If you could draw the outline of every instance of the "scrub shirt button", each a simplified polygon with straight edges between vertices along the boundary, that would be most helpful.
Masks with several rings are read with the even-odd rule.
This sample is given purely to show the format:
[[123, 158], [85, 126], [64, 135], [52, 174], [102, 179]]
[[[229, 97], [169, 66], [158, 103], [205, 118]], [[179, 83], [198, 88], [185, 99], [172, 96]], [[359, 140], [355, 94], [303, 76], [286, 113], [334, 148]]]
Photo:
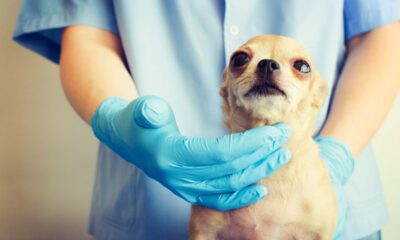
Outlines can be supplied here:
[[237, 35], [239, 32], [239, 27], [236, 25], [231, 25], [230, 28], [230, 33], [233, 35]]

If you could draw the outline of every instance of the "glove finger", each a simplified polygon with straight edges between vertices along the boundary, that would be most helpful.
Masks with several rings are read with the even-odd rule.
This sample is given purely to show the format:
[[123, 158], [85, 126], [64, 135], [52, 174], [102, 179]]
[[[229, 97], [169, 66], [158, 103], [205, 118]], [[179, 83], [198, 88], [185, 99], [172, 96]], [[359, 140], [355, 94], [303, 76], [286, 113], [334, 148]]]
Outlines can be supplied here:
[[235, 192], [223, 194], [207, 195], [202, 196], [198, 197], [196, 204], [204, 206], [218, 210], [223, 211], [235, 209], [243, 207], [253, 203], [263, 198], [267, 194], [267, 190], [264, 186], [258, 185], [252, 185], [240, 190]]
[[[214, 165], [208, 166], [189, 166], [184, 167], [185, 171], [180, 171], [183, 177], [190, 179], [196, 180], [198, 182], [203, 182], [206, 180], [225, 177], [239, 172], [245, 169], [258, 162], [262, 162], [271, 157], [273, 158], [276, 156], [272, 154], [278, 149], [271, 150], [268, 146], [263, 146], [258, 149], [252, 153], [247, 155], [244, 155], [232, 161]], [[287, 161], [291, 156], [281, 155], [280, 157]]]
[[205, 181], [202, 185], [204, 187], [203, 191], [207, 191], [210, 193], [219, 193], [237, 191], [245, 187], [255, 183], [269, 176], [280, 168], [290, 160], [291, 154], [288, 149], [283, 148], [275, 151], [269, 155], [266, 159], [259, 161], [240, 171], [233, 174], [228, 175], [214, 179], [209, 180]]
[[[242, 133], [237, 133], [215, 138], [185, 138], [183, 142], [183, 148], [181, 148], [182, 154], [188, 154], [190, 157], [192, 166], [203, 166], [228, 163], [244, 155], [252, 153], [261, 147], [265, 147], [271, 151], [273, 151], [280, 147], [288, 138], [290, 130], [286, 124], [278, 124], [274, 126], [264, 126], [248, 130]], [[247, 166], [251, 164], [251, 162], [247, 162]]]

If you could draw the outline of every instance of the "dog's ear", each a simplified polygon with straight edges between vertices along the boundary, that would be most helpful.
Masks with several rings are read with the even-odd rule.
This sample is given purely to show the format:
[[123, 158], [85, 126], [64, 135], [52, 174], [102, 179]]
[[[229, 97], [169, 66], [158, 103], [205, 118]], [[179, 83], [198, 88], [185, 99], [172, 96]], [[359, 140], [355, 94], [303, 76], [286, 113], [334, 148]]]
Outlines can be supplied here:
[[311, 93], [312, 97], [311, 102], [311, 106], [318, 109], [321, 108], [324, 103], [328, 93], [328, 88], [327, 84], [320, 74], [318, 72], [314, 72], [312, 81], [311, 86]]

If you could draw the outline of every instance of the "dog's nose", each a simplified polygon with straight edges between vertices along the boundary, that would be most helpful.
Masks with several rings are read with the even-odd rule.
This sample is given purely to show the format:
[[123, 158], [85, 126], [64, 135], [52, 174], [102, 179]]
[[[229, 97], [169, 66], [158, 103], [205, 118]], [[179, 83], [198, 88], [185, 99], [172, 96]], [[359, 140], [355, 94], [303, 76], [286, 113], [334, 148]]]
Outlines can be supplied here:
[[278, 70], [280, 69], [280, 65], [275, 60], [271, 59], [264, 59], [260, 61], [257, 66], [257, 70], [261, 73], [270, 75], [269, 74], [276, 70]]

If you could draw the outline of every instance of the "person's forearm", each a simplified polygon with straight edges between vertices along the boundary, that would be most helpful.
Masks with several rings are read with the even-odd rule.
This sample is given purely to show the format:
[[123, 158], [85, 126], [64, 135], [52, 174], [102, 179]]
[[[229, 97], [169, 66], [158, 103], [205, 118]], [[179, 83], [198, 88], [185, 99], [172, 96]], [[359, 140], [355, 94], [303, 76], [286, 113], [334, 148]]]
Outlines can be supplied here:
[[398, 64], [400, 57], [400, 23], [396, 22], [376, 29], [362, 36], [353, 39], [348, 43], [349, 53], [345, 66], [339, 81], [328, 118], [320, 134], [334, 137], [347, 144], [355, 156], [358, 156], [377, 130], [388, 112], [397, 94], [400, 84], [400, 68]]
[[124, 56], [121, 44], [119, 38], [113, 34], [93, 27], [77, 26], [73, 26], [65, 29], [63, 33], [61, 58], [60, 63], [60, 68], [62, 84], [65, 94], [71, 104], [77, 113], [90, 125], [91, 118], [97, 108], [104, 99], [111, 96], [118, 96], [126, 99], [131, 100], [137, 97], [137, 91], [130, 75], [126, 68], [123, 60]]

